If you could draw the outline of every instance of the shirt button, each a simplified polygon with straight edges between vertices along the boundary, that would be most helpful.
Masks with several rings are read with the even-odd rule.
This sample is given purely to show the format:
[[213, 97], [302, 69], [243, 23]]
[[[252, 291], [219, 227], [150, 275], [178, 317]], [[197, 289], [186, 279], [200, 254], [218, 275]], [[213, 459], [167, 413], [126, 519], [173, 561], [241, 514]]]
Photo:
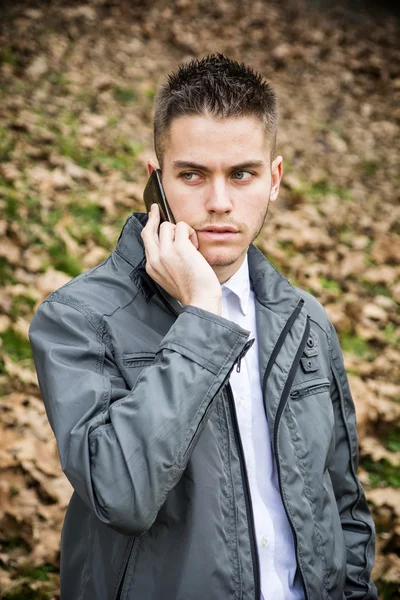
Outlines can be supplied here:
[[267, 537], [265, 536], [263, 536], [261, 540], [260, 544], [262, 548], [266, 548], [269, 544], [269, 541]]

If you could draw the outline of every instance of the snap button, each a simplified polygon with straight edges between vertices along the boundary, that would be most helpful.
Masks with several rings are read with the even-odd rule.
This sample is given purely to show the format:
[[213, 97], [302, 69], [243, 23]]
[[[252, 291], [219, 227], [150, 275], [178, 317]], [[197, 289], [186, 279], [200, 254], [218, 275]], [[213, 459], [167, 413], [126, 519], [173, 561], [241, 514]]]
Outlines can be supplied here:
[[318, 354], [318, 339], [317, 334], [313, 331], [311, 330], [305, 346], [304, 349], [304, 354], [306, 357], [310, 357], [317, 356]]
[[301, 364], [303, 369], [306, 373], [313, 372], [317, 371], [319, 369], [319, 365], [317, 360], [316, 357], [309, 357], [307, 358], [301, 358]]

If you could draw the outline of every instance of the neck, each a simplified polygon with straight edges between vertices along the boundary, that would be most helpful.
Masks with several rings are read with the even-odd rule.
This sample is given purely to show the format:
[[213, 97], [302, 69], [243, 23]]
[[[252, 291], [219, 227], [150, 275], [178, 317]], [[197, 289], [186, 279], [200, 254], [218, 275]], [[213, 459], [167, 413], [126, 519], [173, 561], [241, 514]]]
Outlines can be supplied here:
[[241, 267], [246, 257], [247, 249], [234, 263], [227, 265], [211, 265], [217, 277], [219, 282], [221, 285], [231, 278]]

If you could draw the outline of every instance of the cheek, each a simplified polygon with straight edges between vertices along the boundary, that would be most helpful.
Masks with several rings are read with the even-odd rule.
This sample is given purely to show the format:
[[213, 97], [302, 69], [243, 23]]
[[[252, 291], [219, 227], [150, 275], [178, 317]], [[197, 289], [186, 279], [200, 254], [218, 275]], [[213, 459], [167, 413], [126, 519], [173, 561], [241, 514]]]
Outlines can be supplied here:
[[168, 202], [174, 215], [177, 220], [184, 220], [182, 214], [187, 210], [188, 204], [188, 195], [185, 190], [183, 190], [181, 185], [177, 182], [173, 181], [174, 182], [164, 182], [164, 191]]
[[193, 188], [187, 187], [179, 183], [164, 185], [164, 190], [169, 204], [174, 216], [177, 221], [183, 221], [190, 224], [198, 221], [204, 219], [204, 200], [200, 191], [193, 187]]
[[265, 188], [258, 193], [252, 193], [244, 194], [236, 204], [235, 208], [238, 214], [243, 217], [246, 222], [256, 222], [265, 215], [269, 200], [269, 195], [266, 195]]

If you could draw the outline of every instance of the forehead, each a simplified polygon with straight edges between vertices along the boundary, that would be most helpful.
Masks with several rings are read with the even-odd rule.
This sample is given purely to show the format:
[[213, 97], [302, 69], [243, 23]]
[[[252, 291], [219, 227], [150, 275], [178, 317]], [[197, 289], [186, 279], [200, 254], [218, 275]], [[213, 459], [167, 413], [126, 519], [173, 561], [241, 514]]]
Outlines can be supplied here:
[[255, 160], [268, 160], [270, 151], [264, 126], [260, 119], [251, 116], [242, 117], [218, 118], [201, 115], [186, 115], [173, 120], [165, 146], [164, 161], [169, 162], [183, 160], [205, 164], [225, 162], [232, 164], [243, 162], [250, 159]]

